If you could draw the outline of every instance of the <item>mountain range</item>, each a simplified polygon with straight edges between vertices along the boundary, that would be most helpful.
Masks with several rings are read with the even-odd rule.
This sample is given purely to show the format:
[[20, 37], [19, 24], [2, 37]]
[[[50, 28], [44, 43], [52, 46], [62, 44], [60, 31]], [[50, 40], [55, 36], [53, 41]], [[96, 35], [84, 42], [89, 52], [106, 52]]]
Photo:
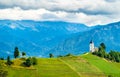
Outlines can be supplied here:
[[107, 48], [106, 50], [108, 51], [113, 50], [120, 51], [120, 22], [117, 22], [104, 25], [99, 25], [91, 27], [89, 27], [86, 25], [78, 23], [74, 23], [58, 21], [41, 21], [23, 20], [15, 20], [17, 21], [11, 20], [0, 20], [0, 56], [2, 57], [9, 56], [7, 55], [13, 56], [14, 48], [17, 46], [19, 48], [20, 52], [24, 51], [29, 56], [48, 57], [49, 55], [49, 53], [53, 53], [56, 56], [60, 55], [64, 55], [70, 53], [77, 55], [89, 51], [89, 44], [90, 40], [93, 40], [95, 44], [96, 47], [98, 47], [101, 42], [104, 42]]

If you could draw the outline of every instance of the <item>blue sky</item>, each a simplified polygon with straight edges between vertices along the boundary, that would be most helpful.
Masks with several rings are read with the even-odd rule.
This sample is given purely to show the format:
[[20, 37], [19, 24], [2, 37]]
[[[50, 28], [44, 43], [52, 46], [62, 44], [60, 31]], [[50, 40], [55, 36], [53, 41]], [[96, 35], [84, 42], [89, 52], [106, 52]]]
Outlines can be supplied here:
[[106, 24], [108, 23], [120, 21], [120, 7], [119, 9], [120, 4], [120, 0], [0, 0], [0, 18], [1, 20], [5, 19], [16, 20], [29, 20], [46, 21], [48, 20], [53, 21], [57, 21], [55, 20], [61, 21], [74, 22], [79, 23], [83, 23], [89, 26], [91, 26], [99, 24]]

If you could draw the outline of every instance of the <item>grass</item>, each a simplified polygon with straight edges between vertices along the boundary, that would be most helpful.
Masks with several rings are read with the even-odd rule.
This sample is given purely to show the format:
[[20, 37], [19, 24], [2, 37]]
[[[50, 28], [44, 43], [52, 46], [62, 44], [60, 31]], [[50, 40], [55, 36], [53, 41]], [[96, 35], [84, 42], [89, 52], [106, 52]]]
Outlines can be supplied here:
[[101, 72], [103, 71], [101, 71], [97, 68], [84, 59], [80, 57], [65, 57], [60, 59], [63, 60], [65, 62], [77, 71], [81, 76], [82, 77], [97, 77], [98, 76], [105, 77], [105, 75]]
[[[38, 64], [34, 66], [29, 67], [25, 67], [21, 66], [21, 64], [24, 60], [20, 59], [16, 59], [12, 61], [15, 63], [11, 66], [4, 66], [4, 69], [8, 71], [8, 77], [108, 77], [108, 75], [112, 76], [113, 77], [120, 77], [120, 63], [111, 62], [104, 59], [96, 56], [89, 53], [90, 54], [84, 54], [80, 56], [72, 56], [57, 58], [38, 58]], [[0, 62], [0, 64], [3, 64], [4, 61]]]
[[65, 64], [61, 61], [59, 59], [53, 58], [51, 59], [39, 59], [39, 61], [37, 62], [39, 62], [37, 66], [34, 67], [38, 68], [40, 68], [36, 70], [38, 71], [40, 77], [62, 77], [60, 76], [65, 77], [79, 77], [79, 75], [71, 69]]
[[29, 69], [19, 68], [15, 68], [7, 67], [7, 69], [9, 72], [8, 73], [8, 77], [38, 77], [36, 73], [36, 70]]
[[[95, 66], [99, 69], [105, 74], [108, 75], [112, 75], [114, 77], [120, 77], [120, 63], [111, 62], [104, 59], [96, 56], [89, 53], [90, 54], [80, 56], [85, 59], [91, 64]], [[119, 68], [118, 69], [118, 67], [119, 67]]]
[[9, 71], [8, 76], [9, 77], [62, 77], [60, 76], [65, 77], [79, 77], [79, 76], [75, 71], [70, 68], [68, 67], [70, 66], [68, 66], [58, 59], [57, 58], [47, 59], [49, 58], [41, 59], [43, 58], [39, 59], [38, 60], [38, 65], [37, 65], [33, 67], [33, 66], [28, 68], [24, 68], [21, 66], [19, 65], [23, 62], [19, 59], [17, 59], [13, 61], [14, 63], [11, 67], [7, 67], [4, 69], [7, 69]]

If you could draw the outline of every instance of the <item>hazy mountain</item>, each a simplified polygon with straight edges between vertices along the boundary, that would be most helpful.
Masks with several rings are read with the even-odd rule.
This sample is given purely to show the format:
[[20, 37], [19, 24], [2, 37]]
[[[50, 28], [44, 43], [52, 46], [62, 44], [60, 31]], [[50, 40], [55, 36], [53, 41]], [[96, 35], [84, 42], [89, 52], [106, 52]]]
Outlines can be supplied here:
[[92, 27], [87, 27], [86, 25], [82, 24], [65, 22], [57, 21], [40, 21], [42, 22], [36, 21], [27, 20], [17, 21], [5, 20], [1, 20], [0, 23], [0, 56], [5, 56], [10, 55], [12, 56], [14, 51], [14, 47], [17, 46], [20, 50], [21, 52], [24, 51], [28, 54], [27, 55], [31, 56], [48, 57], [50, 52], [57, 56], [58, 55], [64, 55], [68, 53], [78, 54], [86, 52], [90, 51], [89, 50], [89, 44], [90, 40], [93, 40], [95, 44], [96, 47], [98, 47], [101, 42], [103, 42], [105, 43], [107, 47], [107, 51], [111, 50], [115, 50], [120, 51], [120, 22], [113, 23], [105, 25], [100, 25]]
[[87, 31], [77, 33], [72, 36], [70, 37], [72, 38], [69, 38], [60, 43], [59, 44], [59, 45], [52, 49], [54, 50], [51, 50], [51, 53], [54, 53], [55, 55], [62, 54], [60, 55], [70, 53], [76, 54], [85, 53], [83, 52], [88, 52], [89, 50], [89, 44], [90, 40], [93, 40], [95, 44], [96, 47], [98, 47], [100, 43], [103, 43], [101, 42], [105, 43], [105, 44], [107, 48], [106, 50], [108, 51], [113, 50], [120, 51], [120, 22], [115, 22], [117, 23], [106, 24], [108, 25], [102, 25], [96, 26], [92, 29]]
[[24, 51], [28, 54], [27, 55], [43, 56], [44, 54], [46, 57], [45, 53], [47, 53], [62, 41], [67, 38], [71, 37], [71, 35], [79, 32], [83, 32], [92, 29], [82, 24], [72, 23], [56, 21], [52, 22], [48, 21], [38, 22], [39, 21], [24, 20], [20, 21], [4, 20], [0, 20], [0, 56], [14, 55], [13, 54], [15, 45], [16, 46], [20, 49], [21, 52]]

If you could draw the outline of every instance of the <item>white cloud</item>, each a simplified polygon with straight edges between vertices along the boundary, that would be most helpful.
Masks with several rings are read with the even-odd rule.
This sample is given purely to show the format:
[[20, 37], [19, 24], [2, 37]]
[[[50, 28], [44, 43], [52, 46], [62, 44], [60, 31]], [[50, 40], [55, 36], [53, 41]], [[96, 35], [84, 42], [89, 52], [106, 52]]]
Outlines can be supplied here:
[[86, 0], [0, 0], [0, 19], [4, 19], [21, 20], [37, 20], [41, 21], [48, 20], [57, 20], [73, 22], [82, 23], [89, 25], [89, 26], [94, 25], [100, 24], [104, 24], [112, 22], [115, 22], [120, 20], [120, 10], [119, 6], [120, 4], [120, 0]]

